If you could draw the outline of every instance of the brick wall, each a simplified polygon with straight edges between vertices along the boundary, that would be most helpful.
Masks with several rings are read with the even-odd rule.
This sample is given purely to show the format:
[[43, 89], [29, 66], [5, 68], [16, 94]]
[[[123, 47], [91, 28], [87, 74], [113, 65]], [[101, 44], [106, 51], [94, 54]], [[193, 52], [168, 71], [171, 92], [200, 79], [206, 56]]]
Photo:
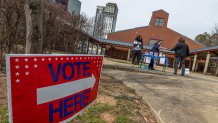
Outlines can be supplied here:
[[[156, 40], [163, 41], [163, 43], [162, 47], [164, 47], [168, 49], [172, 49], [178, 42], [178, 38], [183, 37], [186, 41], [186, 42], [189, 46], [191, 51], [192, 50], [199, 49], [204, 47], [205, 46], [201, 44], [196, 42], [193, 40], [167, 27], [168, 23], [169, 14], [163, 10], [159, 10], [153, 12], [150, 22], [148, 26], [139, 27], [131, 29], [124, 30], [111, 33], [108, 34], [108, 39], [111, 40], [115, 40], [124, 42], [128, 42], [132, 43], [137, 35], [141, 35], [143, 38], [143, 45], [149, 45], [149, 41], [152, 40]], [[112, 47], [107, 47], [106, 54], [109, 57], [123, 59], [127, 60], [128, 50], [127, 48], [120, 48], [116, 47], [110, 48]], [[165, 20], [164, 21], [163, 26], [156, 26], [155, 23], [157, 18], [161, 18]], [[170, 64], [172, 61], [173, 60], [170, 60]]]
[[[148, 45], [150, 40], [152, 39], [159, 40], [163, 41], [163, 46], [161, 46], [169, 49], [173, 48], [178, 41], [178, 38], [181, 37], [181, 34], [168, 28], [151, 26], [146, 26], [148, 27], [141, 27], [124, 31], [116, 32], [108, 34], [108, 39], [111, 40], [115, 40], [127, 42], [133, 42], [135, 38], [137, 35], [141, 35], [143, 37], [143, 41], [144, 45]], [[182, 36], [184, 39], [185, 37], [186, 42], [189, 46], [191, 50], [202, 48], [204, 47], [204, 46], [186, 37]]]

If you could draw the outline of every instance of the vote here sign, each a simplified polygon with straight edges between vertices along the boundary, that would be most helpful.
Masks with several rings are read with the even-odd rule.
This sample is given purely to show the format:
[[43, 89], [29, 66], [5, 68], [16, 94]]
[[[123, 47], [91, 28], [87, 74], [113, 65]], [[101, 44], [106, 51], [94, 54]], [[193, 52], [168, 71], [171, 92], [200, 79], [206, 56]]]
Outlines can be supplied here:
[[17, 123], [46, 123], [67, 122], [71, 120], [85, 109], [92, 103], [96, 100], [101, 70], [102, 68], [103, 56], [77, 55], [7, 55], [6, 60], [7, 64], [7, 75], [9, 107], [9, 116], [10, 122]]

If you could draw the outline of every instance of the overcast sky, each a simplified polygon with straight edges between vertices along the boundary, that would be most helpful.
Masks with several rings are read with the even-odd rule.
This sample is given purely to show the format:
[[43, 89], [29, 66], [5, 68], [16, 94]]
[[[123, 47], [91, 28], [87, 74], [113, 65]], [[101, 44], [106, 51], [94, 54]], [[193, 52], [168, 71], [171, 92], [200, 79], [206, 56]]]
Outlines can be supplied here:
[[183, 34], [184, 35], [194, 39], [196, 35], [206, 32], [211, 32], [212, 28], [218, 23], [218, 0], [80, 0], [82, 3], [81, 13], [82, 12], [86, 13], [89, 17], [94, 17], [96, 12], [96, 5], [106, 5], [107, 2], [113, 2], [117, 3], [119, 10], [118, 14], [118, 18], [116, 27], [116, 31], [121, 30], [144, 26], [148, 25], [153, 11], [157, 10], [162, 9], [166, 11], [170, 14], [169, 18], [168, 27]]

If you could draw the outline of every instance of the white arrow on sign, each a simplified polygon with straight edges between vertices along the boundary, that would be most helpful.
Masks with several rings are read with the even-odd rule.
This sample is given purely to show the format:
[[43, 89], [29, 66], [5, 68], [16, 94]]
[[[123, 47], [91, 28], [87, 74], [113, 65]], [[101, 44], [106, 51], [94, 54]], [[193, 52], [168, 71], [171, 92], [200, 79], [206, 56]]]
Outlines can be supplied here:
[[52, 101], [65, 97], [89, 88], [93, 88], [94, 85], [96, 80], [93, 74], [92, 77], [87, 78], [74, 81], [58, 85], [51, 86], [42, 88], [38, 88], [37, 91], [37, 105]]

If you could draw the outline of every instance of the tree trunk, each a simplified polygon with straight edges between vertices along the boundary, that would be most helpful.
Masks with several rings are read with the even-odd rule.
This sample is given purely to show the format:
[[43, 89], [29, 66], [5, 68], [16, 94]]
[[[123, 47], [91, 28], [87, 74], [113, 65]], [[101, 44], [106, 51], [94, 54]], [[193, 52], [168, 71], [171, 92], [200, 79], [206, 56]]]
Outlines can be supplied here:
[[43, 0], [26, 0], [25, 6], [26, 24], [26, 32], [27, 30], [26, 37], [26, 48], [25, 53], [28, 54], [32, 53], [35, 54], [41, 53], [43, 52], [42, 47], [43, 49], [43, 10], [42, 12], [43, 6]]
[[65, 38], [65, 52], [69, 51], [68, 50], [68, 40], [69, 39]]
[[2, 69], [3, 57], [3, 46], [0, 46], [0, 71]]
[[83, 54], [84, 52], [84, 45], [85, 43], [83, 39], [82, 38], [81, 45], [81, 52], [79, 53]]

